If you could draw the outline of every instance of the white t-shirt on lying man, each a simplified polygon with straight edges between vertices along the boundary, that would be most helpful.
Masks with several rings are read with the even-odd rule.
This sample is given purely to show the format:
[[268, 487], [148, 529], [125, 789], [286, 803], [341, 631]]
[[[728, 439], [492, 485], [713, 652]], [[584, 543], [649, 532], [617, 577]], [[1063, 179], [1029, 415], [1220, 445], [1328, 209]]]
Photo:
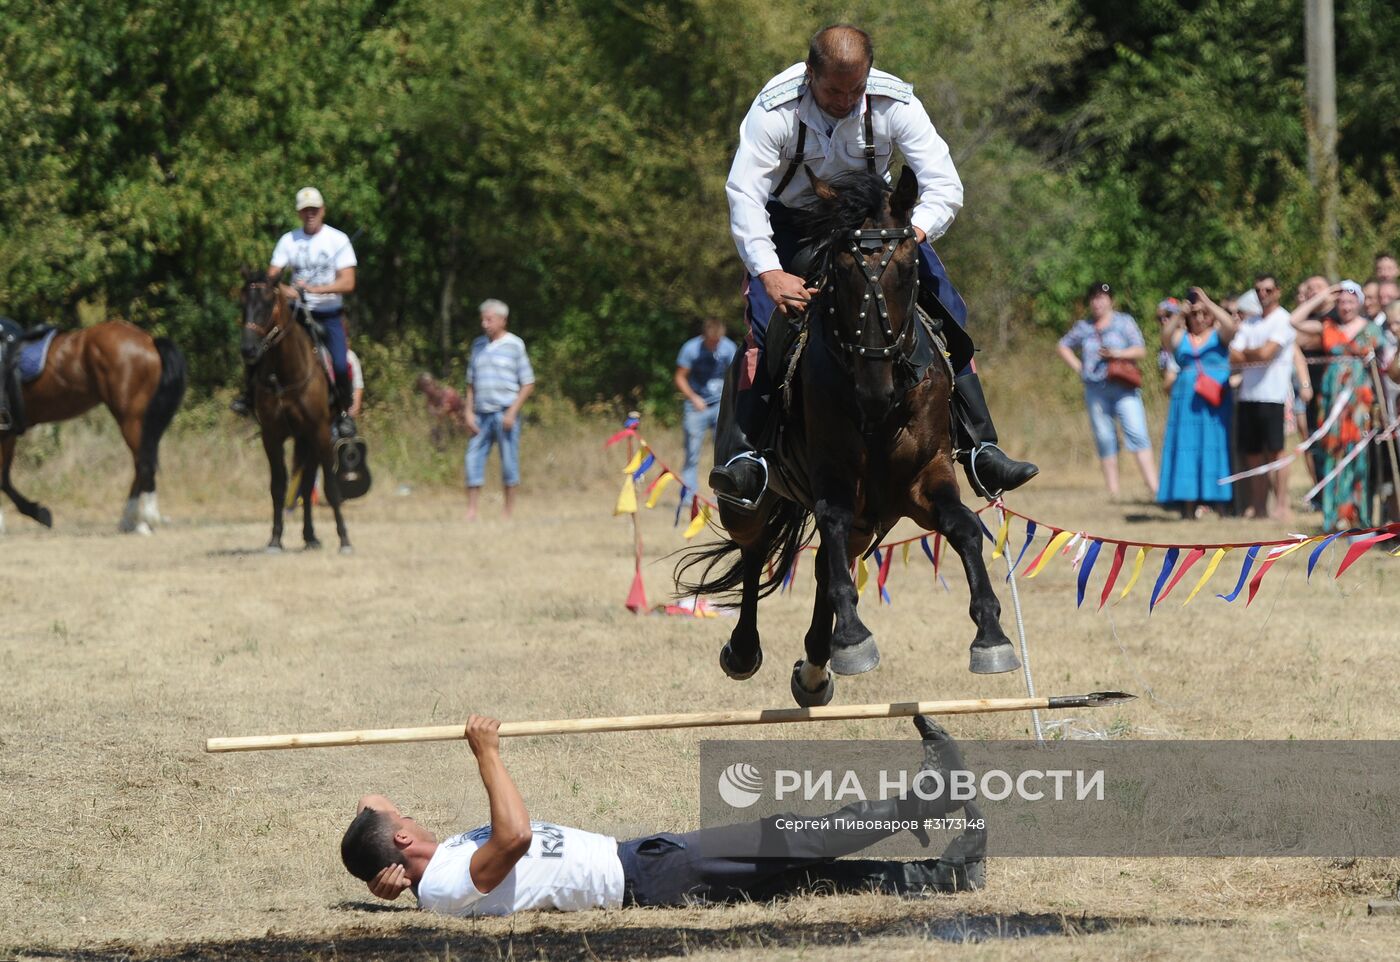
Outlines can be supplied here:
[[569, 911], [618, 907], [623, 903], [624, 877], [615, 839], [581, 830], [532, 820], [533, 837], [528, 853], [520, 859], [502, 882], [488, 894], [478, 891], [469, 873], [472, 855], [491, 837], [490, 825], [449, 838], [438, 846], [417, 886], [420, 907], [443, 914], [462, 916], [501, 915], [536, 909]]

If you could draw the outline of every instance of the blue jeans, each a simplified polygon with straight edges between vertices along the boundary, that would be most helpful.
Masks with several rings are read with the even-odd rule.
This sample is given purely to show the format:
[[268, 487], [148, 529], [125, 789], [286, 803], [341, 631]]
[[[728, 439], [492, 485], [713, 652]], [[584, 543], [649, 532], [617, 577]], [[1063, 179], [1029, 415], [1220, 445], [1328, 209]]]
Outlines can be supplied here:
[[348, 345], [344, 325], [344, 310], [336, 310], [324, 313], [313, 311], [311, 316], [323, 326], [326, 332], [327, 347], [331, 356], [332, 366], [338, 380], [348, 378], [348, 362], [347, 353]]
[[478, 433], [469, 440], [464, 463], [467, 487], [480, 488], [484, 484], [486, 464], [491, 447], [499, 443], [503, 485], [508, 488], [519, 486], [519, 442], [521, 421], [518, 415], [513, 427], [508, 431], [503, 427], [504, 411], [487, 413], [477, 412]]
[[706, 431], [715, 432], [719, 414], [719, 402], [711, 403], [703, 410], [698, 410], [687, 401], [684, 406], [683, 425], [686, 455], [682, 478], [689, 494], [694, 495], [698, 490], [697, 486], [698, 466]]
[[1117, 429], [1121, 427], [1125, 449], [1130, 452], [1145, 450], [1150, 444], [1144, 407], [1139, 390], [1104, 381], [1085, 381], [1085, 399], [1098, 456], [1102, 459], [1116, 456], [1118, 449]]

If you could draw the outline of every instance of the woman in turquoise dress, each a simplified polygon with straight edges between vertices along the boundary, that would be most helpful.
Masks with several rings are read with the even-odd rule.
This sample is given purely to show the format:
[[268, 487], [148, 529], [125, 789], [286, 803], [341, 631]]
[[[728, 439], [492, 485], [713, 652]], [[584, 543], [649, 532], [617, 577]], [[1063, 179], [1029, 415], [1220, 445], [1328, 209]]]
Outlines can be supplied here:
[[[1230, 443], [1232, 400], [1229, 384], [1229, 344], [1237, 328], [1233, 317], [1209, 299], [1199, 288], [1193, 288], [1184, 313], [1169, 318], [1162, 330], [1162, 347], [1171, 352], [1179, 371], [1172, 386], [1164, 440], [1158, 503], [1177, 506], [1184, 518], [1202, 518], [1212, 506], [1219, 510], [1233, 502], [1232, 484], [1220, 485], [1218, 480], [1231, 474]], [[1214, 391], [1206, 379], [1218, 385], [1218, 405], [1206, 396]]]

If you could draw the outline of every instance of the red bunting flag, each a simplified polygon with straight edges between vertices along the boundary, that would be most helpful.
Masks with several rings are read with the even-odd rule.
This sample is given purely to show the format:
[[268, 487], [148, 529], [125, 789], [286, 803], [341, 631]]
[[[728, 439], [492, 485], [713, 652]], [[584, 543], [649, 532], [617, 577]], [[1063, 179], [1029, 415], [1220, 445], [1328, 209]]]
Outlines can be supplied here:
[[1359, 558], [1377, 544], [1395, 538], [1400, 532], [1390, 532], [1376, 535], [1356, 541], [1349, 548], [1337, 570], [1334, 578], [1338, 578]]
[[1101, 610], [1113, 588], [1117, 577], [1122, 567], [1126, 555], [1127, 544], [1120, 542], [1116, 548], [1101, 596], [1099, 606]]
[[624, 606], [635, 613], [645, 612], [648, 608], [645, 595], [641, 570], [636, 570], [633, 581]]

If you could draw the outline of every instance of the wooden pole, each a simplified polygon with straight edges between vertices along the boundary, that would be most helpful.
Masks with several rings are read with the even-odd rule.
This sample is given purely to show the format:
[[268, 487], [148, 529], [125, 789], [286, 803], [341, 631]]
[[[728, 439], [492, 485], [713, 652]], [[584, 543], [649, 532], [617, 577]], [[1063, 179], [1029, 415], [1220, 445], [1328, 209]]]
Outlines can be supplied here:
[[[526, 722], [503, 722], [498, 730], [501, 737], [510, 737], [792, 723], [838, 720], [907, 717], [915, 715], [949, 715], [1100, 706], [1130, 700], [1137, 696], [1122, 692], [1098, 692], [1082, 695], [997, 699], [974, 699], [759, 710], [743, 710], [606, 717]], [[206, 741], [206, 751], [211, 753], [458, 740], [465, 738], [465, 724], [420, 727], [258, 736], [213, 737]]]

